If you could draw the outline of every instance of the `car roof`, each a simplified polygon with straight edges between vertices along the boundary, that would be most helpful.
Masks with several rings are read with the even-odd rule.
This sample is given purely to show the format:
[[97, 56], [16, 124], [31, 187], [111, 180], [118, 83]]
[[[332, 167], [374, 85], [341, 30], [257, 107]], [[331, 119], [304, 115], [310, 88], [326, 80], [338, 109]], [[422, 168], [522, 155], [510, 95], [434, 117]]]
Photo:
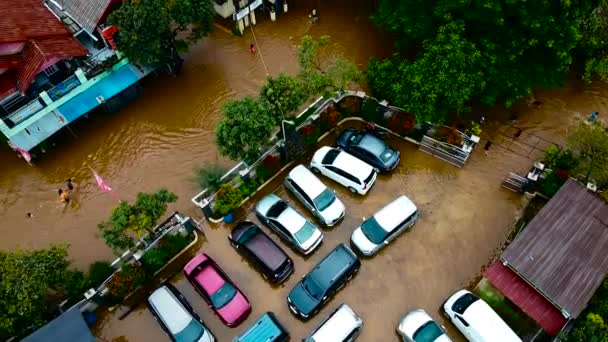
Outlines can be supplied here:
[[272, 270], [275, 270], [283, 264], [288, 257], [283, 250], [272, 241], [261, 229], [257, 228], [257, 234], [245, 242], [245, 246], [263, 263]]
[[396, 228], [402, 221], [417, 211], [417, 208], [413, 202], [409, 198], [404, 195], [402, 195], [391, 202], [381, 209], [373, 216], [382, 228], [389, 232]]
[[263, 197], [256, 205], [256, 211], [260, 212], [261, 214], [266, 215], [269, 209], [277, 202], [282, 200], [280, 197], [273, 193], [272, 193]]
[[371, 153], [376, 156], [380, 156], [387, 148], [386, 144], [381, 140], [371, 134], [367, 133], [368, 134], [364, 134], [360, 141], [356, 145]]
[[294, 209], [288, 205], [286, 209], [281, 213], [277, 219], [291, 234], [295, 234], [297, 232], [303, 227], [307, 220]]
[[327, 187], [309, 170], [303, 165], [299, 165], [292, 169], [289, 174], [289, 177], [302, 188], [311, 199], [315, 198], [323, 192]]
[[332, 164], [332, 165], [341, 169], [347, 172], [361, 180], [363, 180], [367, 178], [373, 170], [373, 167], [361, 160], [355, 157], [344, 151], [340, 151], [340, 152]]
[[417, 309], [419, 310], [414, 310], [408, 313], [407, 315], [403, 317], [399, 324], [399, 330], [411, 336], [421, 327], [426, 323], [433, 320], [423, 309]]
[[355, 312], [347, 304], [342, 304], [331, 316], [326, 319], [312, 335], [315, 342], [333, 342], [344, 339], [351, 331], [360, 325], [360, 322]]
[[176, 334], [183, 330], [193, 319], [191, 315], [183, 306], [166, 286], [162, 286], [154, 291], [148, 298], [148, 301], [169, 331], [173, 334]]
[[221, 273], [215, 266], [214, 264], [209, 262], [204, 264], [198, 272], [194, 272], [191, 276], [193, 281], [195, 281], [202, 289], [206, 293], [210, 295], [214, 293], [225, 284], [228, 282]]
[[345, 245], [341, 243], [333, 250], [311, 271], [311, 275], [315, 281], [321, 286], [328, 287], [335, 279], [335, 277], [341, 274], [353, 264], [357, 259], [356, 255]]
[[285, 330], [271, 312], [267, 312], [260, 317], [251, 327], [238, 337], [234, 338], [233, 342], [258, 342], [273, 341], [282, 335], [286, 334]]

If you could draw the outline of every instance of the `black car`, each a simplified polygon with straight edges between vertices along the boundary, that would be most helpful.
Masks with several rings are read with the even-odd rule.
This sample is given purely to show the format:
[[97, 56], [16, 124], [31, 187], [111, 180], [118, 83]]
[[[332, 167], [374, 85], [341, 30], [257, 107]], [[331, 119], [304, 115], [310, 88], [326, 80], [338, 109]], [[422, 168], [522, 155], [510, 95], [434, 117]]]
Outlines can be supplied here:
[[292, 259], [269, 237], [256, 225], [249, 221], [242, 221], [236, 225], [229, 236], [229, 240], [232, 246], [245, 256], [262, 274], [265, 278], [274, 283], [280, 283], [287, 279], [294, 269], [294, 265]]
[[400, 152], [387, 145], [385, 142], [368, 132], [358, 131], [354, 129], [345, 129], [340, 135], [337, 140], [338, 147], [371, 165], [381, 171], [387, 172], [396, 168], [400, 161]]
[[287, 298], [288, 305], [291, 311], [300, 318], [305, 319], [309, 318], [319, 310], [324, 303], [345, 285], [354, 275], [359, 270], [361, 263], [355, 254], [344, 244], [340, 244], [332, 251], [318, 264], [292, 289]]

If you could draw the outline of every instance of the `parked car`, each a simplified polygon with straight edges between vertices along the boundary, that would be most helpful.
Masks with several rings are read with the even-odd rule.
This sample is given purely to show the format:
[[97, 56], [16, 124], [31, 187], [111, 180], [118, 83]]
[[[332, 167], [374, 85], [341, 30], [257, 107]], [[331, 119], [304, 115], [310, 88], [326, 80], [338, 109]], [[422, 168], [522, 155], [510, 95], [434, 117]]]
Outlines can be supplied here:
[[264, 314], [248, 329], [242, 334], [233, 339], [233, 342], [286, 342], [289, 338], [289, 334], [271, 311]]
[[256, 225], [249, 221], [242, 221], [234, 228], [228, 238], [232, 246], [243, 255], [262, 273], [263, 277], [274, 283], [280, 283], [287, 279], [289, 275], [293, 273], [294, 268], [294, 264], [291, 258], [269, 237]]
[[170, 284], [167, 283], [154, 291], [147, 299], [147, 305], [154, 318], [158, 321], [162, 328], [173, 342], [214, 342], [215, 338], [211, 332], [200, 318], [194, 311], [181, 293]]
[[312, 253], [320, 244], [323, 239], [323, 235], [317, 227], [301, 215], [278, 196], [274, 194], [269, 194], [260, 200], [256, 206], [256, 214], [261, 221], [272, 229], [282, 238], [292, 245], [296, 250], [305, 255]]
[[304, 165], [299, 165], [290, 171], [284, 182], [287, 189], [291, 191], [298, 200], [303, 203], [306, 208], [321, 221], [322, 224], [329, 227], [338, 223], [345, 216], [345, 205], [336, 197], [335, 193], [326, 186], [310, 171]]
[[460, 290], [450, 297], [443, 305], [443, 311], [451, 321], [462, 333], [470, 342], [520, 342], [522, 341], [513, 331], [488, 304], [478, 297], [467, 290]]
[[347, 152], [371, 165], [381, 171], [386, 172], [394, 170], [398, 165], [400, 161], [400, 152], [392, 148], [383, 141], [373, 134], [369, 132], [360, 131], [353, 129], [345, 129], [340, 135], [337, 140], [337, 145], [342, 149]]
[[323, 304], [343, 287], [358, 271], [361, 265], [360, 261], [354, 253], [344, 244], [340, 244], [334, 249], [322, 260], [292, 289], [287, 298], [288, 305], [291, 311], [298, 317], [304, 319], [308, 319], [321, 308]]
[[439, 325], [422, 309], [418, 309], [410, 312], [402, 318], [397, 329], [398, 334], [401, 336], [404, 342], [451, 342], [451, 339], [446, 334], [443, 328]]
[[324, 146], [315, 152], [311, 161], [310, 168], [314, 172], [320, 173], [327, 177], [348, 188], [351, 192], [365, 195], [374, 184], [377, 176], [376, 170], [371, 166], [365, 162], [355, 157], [344, 151], [326, 146]]
[[323, 321], [320, 326], [313, 331], [309, 337], [303, 340], [303, 342], [351, 342], [356, 340], [362, 330], [363, 322], [361, 318], [346, 304], [342, 304]]
[[207, 255], [203, 253], [199, 253], [185, 265], [184, 272], [186, 278], [207, 303], [209, 306], [226, 326], [233, 327], [245, 320], [251, 311], [251, 306], [249, 301], [241, 291], [216, 263]]
[[418, 216], [417, 208], [410, 199], [402, 195], [384, 207], [374, 215], [363, 222], [352, 234], [351, 241], [362, 254], [366, 256], [371, 256], [388, 244], [408, 228], [414, 225], [417, 220]]

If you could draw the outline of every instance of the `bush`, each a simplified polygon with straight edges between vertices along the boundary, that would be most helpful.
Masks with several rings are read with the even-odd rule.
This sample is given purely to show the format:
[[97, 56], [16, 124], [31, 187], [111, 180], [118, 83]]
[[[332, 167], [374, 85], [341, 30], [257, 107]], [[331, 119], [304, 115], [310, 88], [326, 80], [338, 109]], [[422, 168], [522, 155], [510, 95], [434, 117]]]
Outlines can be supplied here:
[[88, 277], [88, 281], [87, 288], [95, 288], [102, 284], [109, 276], [113, 274], [115, 270], [108, 262], [102, 261], [97, 261], [89, 266]]
[[361, 111], [362, 99], [356, 96], [345, 96], [338, 104], [338, 110], [345, 116], [351, 116], [360, 115]]
[[442, 127], [436, 130], [435, 137], [438, 141], [442, 141], [452, 145], [459, 146], [462, 142], [462, 137], [456, 129], [452, 127]]
[[340, 114], [332, 103], [320, 114], [319, 121], [322, 132], [326, 132], [335, 127], [340, 119]]
[[143, 256], [141, 261], [146, 273], [151, 276], [169, 262], [169, 260], [176, 255], [188, 245], [189, 241], [188, 239], [180, 234], [174, 235], [166, 235], [161, 239], [156, 247], [147, 251]]
[[361, 111], [361, 118], [368, 122], [373, 122], [378, 124], [383, 125], [383, 117], [379, 114], [378, 110], [379, 104], [375, 99], [369, 97], [364, 100]]
[[466, 129], [465, 133], [470, 136], [470, 135], [474, 135], [478, 136], [480, 135], [482, 131], [481, 127], [478, 122], [472, 121], [471, 120], [470, 127]]
[[109, 291], [112, 296], [120, 299], [124, 299], [128, 295], [134, 291], [140, 286], [143, 285], [146, 279], [146, 274], [143, 268], [138, 263], [127, 263], [122, 265], [121, 270], [115, 274], [107, 285]]
[[299, 132], [301, 133], [304, 139], [304, 144], [309, 147], [312, 146], [316, 145], [318, 139], [320, 135], [317, 126], [312, 124], [309, 124], [301, 128]]
[[568, 174], [563, 170], [554, 170], [546, 175], [544, 179], [540, 180], [539, 185], [539, 191], [544, 195], [548, 197], [552, 197], [558, 191], [568, 178]]
[[82, 296], [87, 284], [84, 273], [80, 271], [70, 271], [72, 270], [66, 272], [64, 282], [64, 288], [67, 296], [72, 299], [76, 299]]
[[220, 187], [218, 192], [217, 199], [215, 204], [215, 208], [216, 212], [223, 216], [227, 215], [227, 214], [232, 212], [239, 207], [242, 200], [244, 198], [240, 190], [229, 184], [225, 184]]
[[208, 189], [211, 194], [217, 191], [221, 185], [220, 178], [225, 174], [226, 170], [218, 165], [207, 165], [200, 168], [196, 171], [195, 179], [201, 190]]
[[388, 125], [389, 129], [397, 134], [402, 135], [406, 135], [414, 131], [415, 127], [415, 117], [413, 114], [401, 111], [396, 113], [391, 116]]

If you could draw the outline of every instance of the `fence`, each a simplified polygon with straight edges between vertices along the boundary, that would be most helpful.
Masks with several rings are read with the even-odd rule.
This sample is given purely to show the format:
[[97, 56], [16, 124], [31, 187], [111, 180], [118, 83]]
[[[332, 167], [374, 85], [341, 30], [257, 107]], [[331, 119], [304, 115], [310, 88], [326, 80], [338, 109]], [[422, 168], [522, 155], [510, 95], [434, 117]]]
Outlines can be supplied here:
[[75, 74], [71, 76], [47, 91], [47, 93], [52, 100], [54, 101], [60, 98], [71, 91], [73, 89], [82, 84]]
[[530, 181], [526, 178], [522, 176], [516, 174], [511, 171], [508, 176], [504, 179], [501, 186], [514, 192], [523, 193], [529, 185]]
[[436, 140], [428, 136], [424, 135], [421, 143], [419, 147], [419, 150], [440, 159], [445, 161], [455, 166], [460, 167], [464, 166], [469, 156], [469, 153], [464, 151], [463, 149], [457, 146]]

